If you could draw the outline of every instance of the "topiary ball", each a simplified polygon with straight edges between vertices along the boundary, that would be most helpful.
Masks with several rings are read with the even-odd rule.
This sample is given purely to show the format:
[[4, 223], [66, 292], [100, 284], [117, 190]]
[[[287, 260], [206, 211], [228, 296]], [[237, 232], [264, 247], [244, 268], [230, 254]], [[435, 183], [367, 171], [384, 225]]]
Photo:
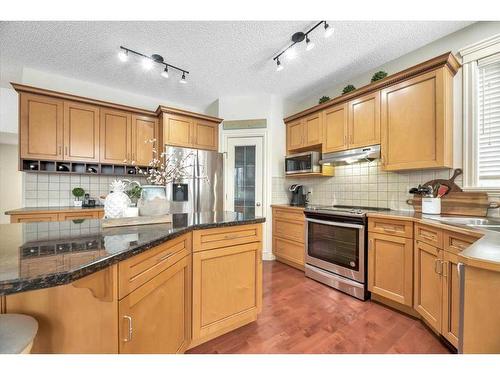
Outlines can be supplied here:
[[342, 95], [346, 94], [355, 90], [356, 90], [355, 86], [351, 84], [350, 84], [345, 87], [344, 88], [342, 92]]
[[330, 100], [330, 97], [326, 96], [322, 96], [319, 100], [319, 104], [325, 103], [326, 102]]
[[383, 71], [378, 71], [372, 76], [371, 81], [372, 82], [374, 82], [384, 78], [388, 76], [387, 72]]

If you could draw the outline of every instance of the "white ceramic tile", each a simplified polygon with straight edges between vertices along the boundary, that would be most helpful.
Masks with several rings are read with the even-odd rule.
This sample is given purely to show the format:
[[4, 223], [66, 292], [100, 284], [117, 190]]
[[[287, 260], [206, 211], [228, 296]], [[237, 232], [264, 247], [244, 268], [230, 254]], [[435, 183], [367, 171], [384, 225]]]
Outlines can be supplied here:
[[48, 174], [39, 173], [38, 176], [38, 182], [48, 182], [49, 178]]
[[36, 199], [37, 197], [37, 191], [35, 190], [26, 190], [24, 194], [25, 199]]
[[57, 182], [57, 184], [60, 180], [60, 175], [56, 174], [53, 174], [49, 175], [49, 182]]
[[48, 189], [48, 182], [38, 182], [38, 188], [37, 186], [38, 191], [47, 191]]
[[37, 207], [37, 199], [25, 199], [25, 206], [28, 207]]
[[59, 182], [49, 182], [49, 187], [48, 185], [49, 190], [54, 191], [59, 191], [60, 187], [59, 186]]

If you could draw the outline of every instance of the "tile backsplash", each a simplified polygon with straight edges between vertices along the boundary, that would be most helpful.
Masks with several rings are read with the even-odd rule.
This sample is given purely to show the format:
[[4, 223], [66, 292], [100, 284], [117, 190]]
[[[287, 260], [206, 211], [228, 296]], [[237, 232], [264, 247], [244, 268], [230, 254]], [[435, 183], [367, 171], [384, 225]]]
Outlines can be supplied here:
[[24, 193], [23, 195], [24, 207], [68, 206], [73, 205], [74, 198], [72, 195], [71, 190], [76, 187], [82, 187], [91, 197], [96, 199], [99, 205], [98, 197], [108, 195], [110, 188], [110, 183], [115, 179], [126, 178], [140, 182], [142, 184], [146, 180], [142, 177], [134, 176], [126, 177], [114, 176], [82, 175], [42, 174], [44, 173], [24, 173]]
[[[329, 205], [335, 204], [344, 205], [353, 205], [377, 207], [386, 207], [398, 210], [413, 210], [405, 201], [413, 196], [408, 193], [409, 188], [436, 178], [449, 179], [453, 173], [452, 169], [399, 172], [387, 172], [382, 170], [380, 162], [376, 160], [372, 162], [360, 163], [335, 167], [335, 177], [295, 178], [273, 177], [273, 203], [288, 203], [288, 186], [294, 183], [304, 184], [306, 192], [313, 191], [309, 196], [310, 203]], [[460, 186], [462, 185], [462, 176], [459, 176], [455, 182]]]

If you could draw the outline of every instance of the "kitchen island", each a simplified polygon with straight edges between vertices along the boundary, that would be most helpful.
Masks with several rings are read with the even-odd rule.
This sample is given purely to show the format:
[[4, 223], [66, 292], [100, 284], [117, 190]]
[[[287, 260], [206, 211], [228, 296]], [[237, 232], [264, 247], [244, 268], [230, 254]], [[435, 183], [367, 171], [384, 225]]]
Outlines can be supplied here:
[[29, 314], [38, 320], [40, 328], [32, 352], [45, 353], [182, 353], [187, 349], [255, 320], [261, 308], [262, 288], [262, 225], [264, 218], [233, 212], [207, 212], [195, 214], [174, 214], [172, 223], [102, 229], [100, 220], [80, 220], [46, 223], [0, 224], [0, 284], [1, 312]]

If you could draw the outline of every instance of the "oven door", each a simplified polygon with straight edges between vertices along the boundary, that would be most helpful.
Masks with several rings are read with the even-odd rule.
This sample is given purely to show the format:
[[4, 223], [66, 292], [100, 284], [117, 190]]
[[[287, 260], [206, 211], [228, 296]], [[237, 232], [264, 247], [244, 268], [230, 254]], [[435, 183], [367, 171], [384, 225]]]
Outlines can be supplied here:
[[362, 283], [365, 283], [365, 226], [361, 224], [357, 224], [341, 222], [327, 221], [308, 218], [306, 220], [307, 233], [306, 250], [306, 263]]

